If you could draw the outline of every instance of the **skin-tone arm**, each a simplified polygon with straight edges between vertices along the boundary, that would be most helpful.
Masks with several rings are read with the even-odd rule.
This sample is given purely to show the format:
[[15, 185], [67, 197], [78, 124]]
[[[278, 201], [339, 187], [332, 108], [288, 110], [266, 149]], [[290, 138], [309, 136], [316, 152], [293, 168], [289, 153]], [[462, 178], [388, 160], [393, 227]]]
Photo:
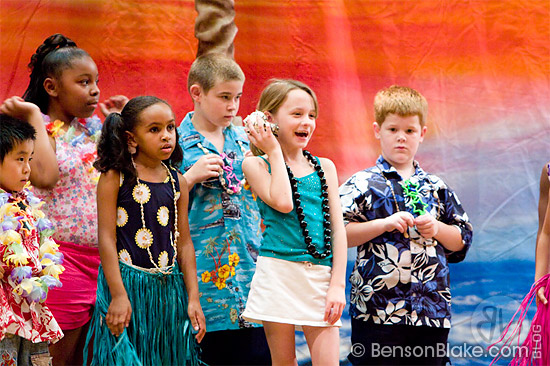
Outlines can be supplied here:
[[194, 330], [198, 332], [195, 337], [200, 343], [206, 332], [205, 318], [199, 300], [199, 295], [195, 254], [195, 250], [191, 239], [188, 220], [188, 215], [187, 211], [188, 207], [188, 189], [186, 180], [178, 172], [180, 185], [180, 197], [177, 203], [178, 213], [178, 226], [179, 236], [177, 244], [177, 260], [182, 272], [188, 295], [188, 313]]
[[33, 159], [31, 162], [31, 170], [30, 179], [32, 184], [37, 188], [50, 189], [54, 187], [59, 179], [59, 173], [55, 150], [55, 140], [48, 135], [39, 108], [34, 104], [29, 102], [25, 102], [22, 98], [15, 96], [5, 100], [0, 108], [0, 112], [26, 121], [34, 127], [36, 131], [36, 136]]
[[351, 247], [361, 245], [386, 232], [397, 230], [402, 233], [405, 233], [408, 227], [416, 226], [417, 230], [424, 238], [428, 239], [432, 238], [436, 240], [447, 249], [451, 251], [459, 251], [463, 249], [464, 245], [460, 231], [456, 226], [449, 225], [435, 219], [436, 218], [429, 214], [422, 215], [415, 218], [408, 212], [400, 211], [388, 217], [367, 222], [361, 223], [356, 223], [350, 222], [346, 227], [348, 246]]
[[117, 200], [119, 188], [120, 173], [114, 170], [109, 171], [101, 174], [98, 184], [97, 193], [98, 228], [99, 250], [103, 269], [112, 298], [105, 320], [112, 334], [118, 336], [123, 332], [124, 328], [128, 326], [131, 319], [132, 308], [122, 281], [116, 246], [116, 220]]
[[271, 175], [268, 171], [266, 163], [260, 157], [252, 157], [246, 158], [243, 162], [242, 168], [248, 182], [255, 193], [267, 204], [274, 209], [280, 212], [285, 213], [291, 212], [293, 208], [292, 193], [288, 174], [285, 165], [283, 154], [280, 146], [276, 138], [272, 133], [270, 128], [264, 128], [265, 122], [260, 120], [258, 132], [253, 125], [252, 119], [247, 120], [247, 132], [252, 143], [266, 153], [271, 166]]
[[331, 219], [332, 240], [333, 260], [331, 278], [327, 293], [324, 320], [333, 325], [341, 316], [346, 304], [345, 295], [345, 280], [347, 257], [346, 230], [344, 226], [342, 212], [338, 190], [338, 181], [336, 168], [331, 160], [322, 158], [320, 161], [326, 177], [328, 188], [328, 195]]
[[[549, 215], [545, 215], [544, 222], [537, 241], [536, 252], [536, 260], [535, 277], [535, 281], [537, 281], [549, 272], [550, 240], [550, 220]], [[548, 301], [544, 295], [545, 287], [542, 287], [537, 294], [537, 302], [541, 302], [545, 305], [547, 305]], [[548, 212], [548, 206], [545, 211]]]
[[218, 177], [223, 165], [223, 161], [219, 155], [215, 154], [206, 154], [197, 160], [197, 161], [183, 176], [187, 182], [188, 191], [191, 191], [194, 185], [214, 177]]
[[106, 117], [111, 113], [120, 113], [126, 104], [130, 100], [126, 96], [122, 95], [117, 95], [109, 98], [103, 102], [99, 104], [100, 110], [104, 117]]
[[424, 238], [428, 239], [432, 238], [436, 240], [447, 249], [451, 251], [459, 251], [463, 249], [464, 245], [460, 230], [455, 226], [446, 224], [438, 220], [433, 216], [429, 214], [425, 214], [420, 216], [419, 216], [414, 220], [417, 230]]
[[409, 226], [414, 226], [414, 217], [408, 212], [401, 211], [385, 218], [377, 219], [366, 222], [351, 222], [346, 225], [346, 230], [348, 247], [355, 247], [363, 244], [381, 235], [386, 232], [397, 230], [404, 234]]

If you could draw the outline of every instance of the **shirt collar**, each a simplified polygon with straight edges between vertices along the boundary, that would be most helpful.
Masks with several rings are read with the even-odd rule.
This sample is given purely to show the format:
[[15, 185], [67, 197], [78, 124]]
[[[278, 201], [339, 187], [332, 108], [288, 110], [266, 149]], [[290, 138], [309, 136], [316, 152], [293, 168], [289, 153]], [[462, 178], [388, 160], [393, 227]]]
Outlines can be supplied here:
[[[199, 143], [206, 148], [210, 150], [214, 153], [218, 153], [215, 147], [198, 132], [192, 122], [192, 118], [195, 112], [189, 112], [182, 121], [179, 129], [180, 139], [180, 143], [183, 149], [185, 150]], [[233, 148], [231, 146], [227, 146], [227, 144], [231, 144], [231, 141], [240, 141], [248, 145], [248, 139], [242, 127], [230, 125], [223, 130], [225, 141], [224, 145], [230, 148]]]
[[[376, 165], [381, 172], [386, 175], [390, 175], [395, 174], [401, 181], [402, 179], [401, 175], [398, 172], [395, 167], [393, 167], [381, 154], [376, 161]], [[427, 175], [425, 171], [421, 168], [416, 160], [413, 160], [413, 165], [415, 169], [413, 176], [415, 176], [419, 179], [423, 178]]]

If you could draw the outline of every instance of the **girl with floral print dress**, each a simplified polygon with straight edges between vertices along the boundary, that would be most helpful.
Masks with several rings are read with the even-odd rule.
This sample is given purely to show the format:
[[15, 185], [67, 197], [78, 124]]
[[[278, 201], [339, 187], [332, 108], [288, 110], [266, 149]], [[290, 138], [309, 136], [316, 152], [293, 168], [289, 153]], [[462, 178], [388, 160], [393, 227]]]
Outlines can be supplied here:
[[[64, 256], [66, 271], [63, 275], [63, 288], [51, 293], [47, 300], [47, 304], [57, 320], [65, 335], [61, 341], [49, 347], [56, 365], [82, 364], [82, 347], [84, 342], [85, 330], [90, 319], [95, 301], [95, 289], [99, 259], [97, 245], [95, 196], [98, 174], [92, 167], [95, 154], [95, 141], [101, 129], [101, 123], [98, 117], [92, 115], [98, 104], [100, 91], [97, 85], [98, 73], [96, 65], [87, 52], [77, 47], [73, 41], [59, 33], [49, 37], [38, 47], [29, 64], [31, 70], [30, 81], [23, 98], [39, 107], [44, 119], [32, 124], [37, 131], [34, 156], [31, 166], [30, 180], [35, 189], [36, 196], [44, 201], [43, 210], [56, 226], [56, 231], [53, 237]], [[22, 102], [20, 97], [13, 97], [5, 102], [17, 104]], [[107, 108], [102, 108], [105, 114], [109, 112]]]
[[[174, 116], [169, 104], [153, 96], [135, 97], [128, 102], [120, 114], [114, 113], [107, 116], [98, 146], [98, 158], [94, 165], [101, 173], [98, 185], [98, 228], [101, 263], [98, 276], [97, 301], [87, 341], [94, 339], [92, 365], [131, 364], [156, 365], [198, 365], [197, 339], [199, 343], [205, 332], [205, 321], [199, 300], [194, 247], [190, 237], [187, 212], [188, 192], [186, 181], [175, 169], [182, 162], [183, 152], [177, 141]], [[194, 338], [192, 332], [198, 332]]]

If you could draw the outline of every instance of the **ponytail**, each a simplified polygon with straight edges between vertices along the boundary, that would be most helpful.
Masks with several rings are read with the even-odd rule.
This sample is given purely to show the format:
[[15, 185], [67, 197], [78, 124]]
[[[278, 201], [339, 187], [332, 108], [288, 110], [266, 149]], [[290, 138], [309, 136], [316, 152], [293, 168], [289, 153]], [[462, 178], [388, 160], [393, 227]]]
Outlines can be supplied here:
[[[132, 160], [132, 156], [128, 149], [128, 139], [127, 132], [134, 131], [139, 121], [139, 115], [145, 109], [157, 103], [162, 103], [171, 108], [167, 102], [154, 96], [138, 96], [130, 100], [124, 107], [121, 113], [110, 113], [103, 124], [102, 132], [97, 147], [97, 152], [98, 156], [93, 166], [100, 172], [105, 172], [109, 170], [114, 169], [124, 174], [131, 182], [135, 181], [137, 174]], [[163, 162], [176, 168], [180, 166], [183, 159], [183, 151], [178, 142], [178, 133], [176, 128], [176, 141], [175, 148], [170, 158]]]
[[31, 71], [29, 84], [23, 96], [26, 101], [36, 104], [40, 109], [42, 113], [46, 114], [49, 106], [49, 96], [43, 86], [44, 82], [47, 77], [60, 77], [62, 70], [71, 67], [72, 60], [90, 55], [87, 52], [77, 47], [76, 43], [63, 35], [58, 33], [49, 37], [40, 45], [32, 56], [28, 66]]
[[110, 113], [107, 117], [103, 125], [100, 139], [97, 145], [97, 158], [93, 165], [97, 170], [103, 173], [113, 169], [119, 171], [132, 181], [134, 181], [137, 175], [128, 146], [125, 123], [120, 113]]

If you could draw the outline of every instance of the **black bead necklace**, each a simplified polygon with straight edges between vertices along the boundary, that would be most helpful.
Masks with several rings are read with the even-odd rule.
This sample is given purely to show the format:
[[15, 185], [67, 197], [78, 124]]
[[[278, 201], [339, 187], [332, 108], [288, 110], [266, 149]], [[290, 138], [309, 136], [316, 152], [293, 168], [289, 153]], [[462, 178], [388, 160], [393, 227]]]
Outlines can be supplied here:
[[315, 259], [325, 259], [330, 255], [332, 250], [331, 239], [330, 217], [328, 195], [328, 184], [327, 186], [325, 175], [320, 164], [309, 152], [304, 150], [303, 154], [313, 166], [319, 177], [321, 185], [322, 209], [323, 214], [324, 244], [325, 250], [323, 253], [319, 253], [313, 243], [310, 235], [309, 234], [308, 227], [303, 210], [301, 206], [300, 195], [297, 189], [297, 181], [292, 172], [289, 166], [285, 163], [291, 185], [293, 200], [299, 222], [305, 242], [307, 246], [307, 250]]

